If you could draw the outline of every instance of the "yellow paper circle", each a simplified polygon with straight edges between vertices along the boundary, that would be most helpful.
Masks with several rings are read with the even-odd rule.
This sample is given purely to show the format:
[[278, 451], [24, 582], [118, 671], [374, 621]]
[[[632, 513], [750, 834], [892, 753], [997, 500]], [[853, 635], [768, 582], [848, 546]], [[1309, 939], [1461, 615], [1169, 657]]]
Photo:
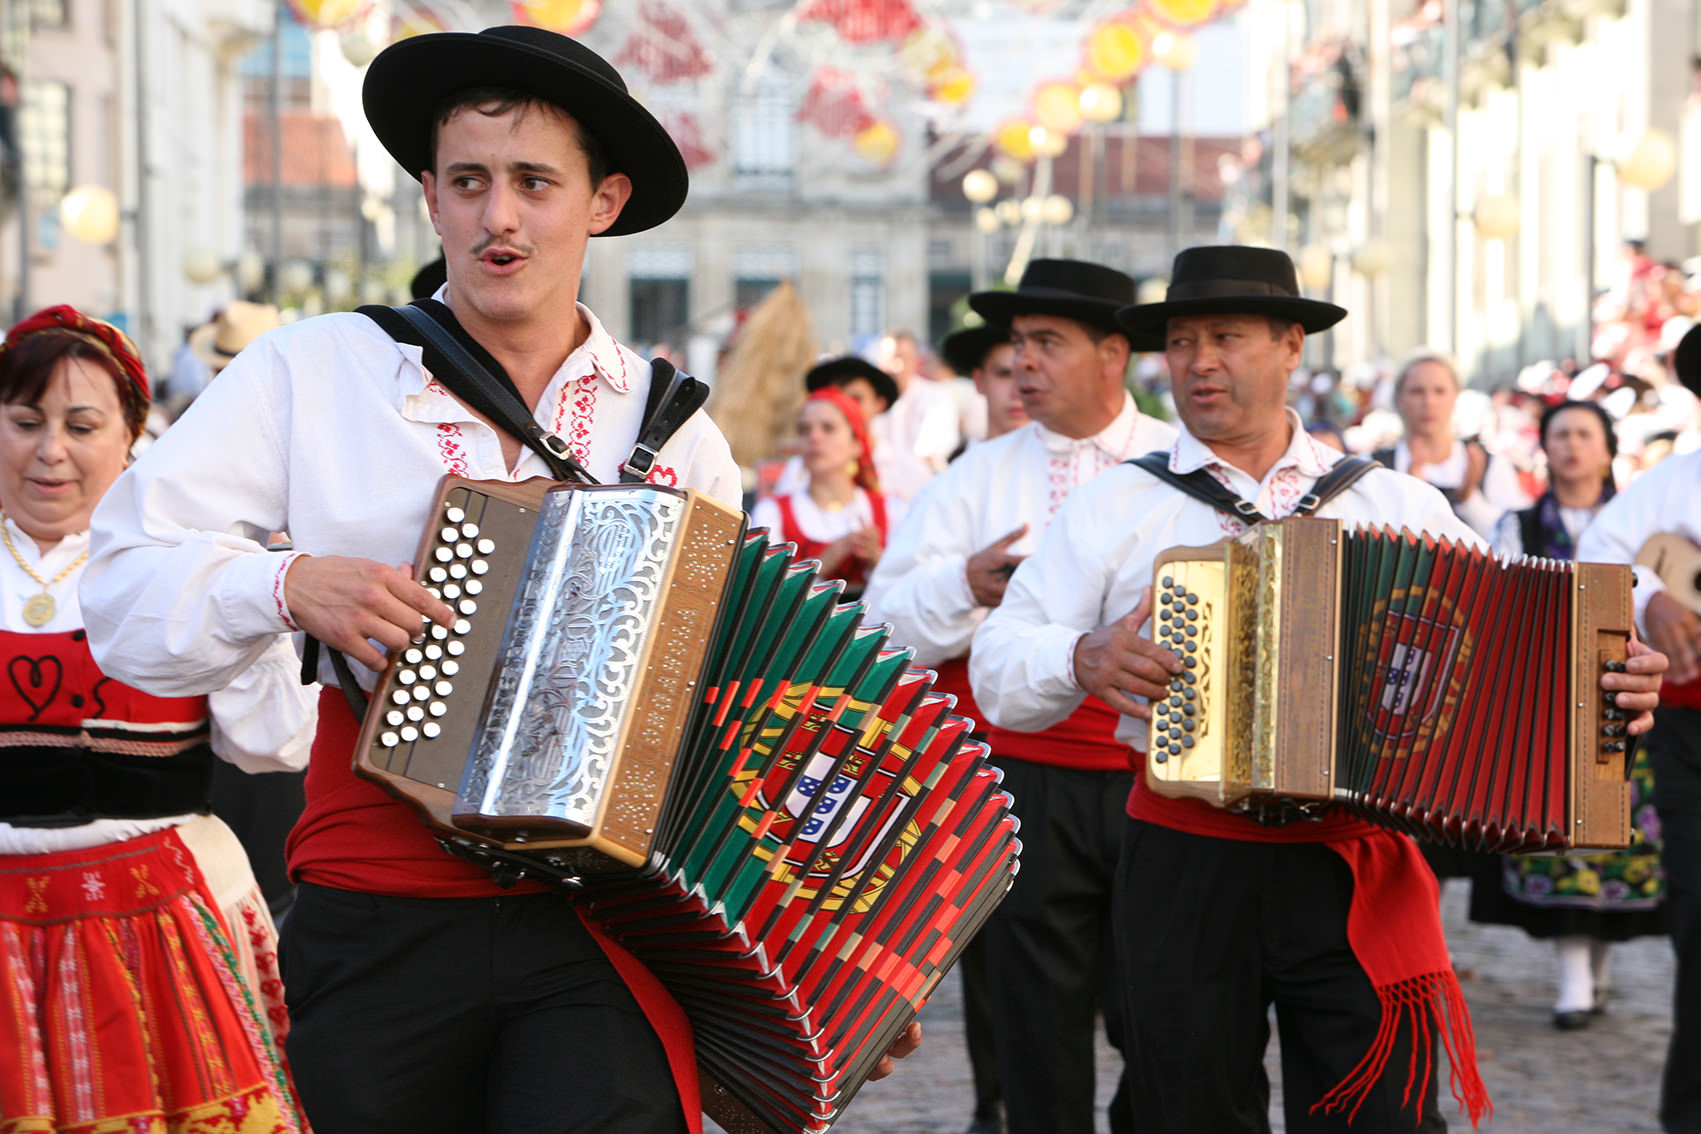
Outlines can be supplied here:
[[858, 131], [852, 143], [858, 154], [868, 161], [879, 164], [888, 163], [896, 154], [899, 143], [898, 133], [892, 125], [883, 121], [878, 121]]
[[1131, 24], [1121, 21], [1106, 21], [1090, 34], [1087, 46], [1087, 61], [1089, 69], [1102, 79], [1114, 83], [1126, 81], [1136, 74], [1144, 61], [1145, 47], [1138, 33]]
[[1018, 119], [1007, 122], [996, 131], [994, 142], [999, 151], [1013, 159], [1025, 162], [1032, 160], [1034, 156], [1034, 149], [1030, 139], [1032, 124], [1024, 120]]
[[1195, 27], [1209, 20], [1216, 14], [1218, 0], [1148, 0], [1153, 12], [1169, 23], [1182, 27]]
[[973, 94], [977, 85], [977, 80], [971, 72], [959, 67], [947, 71], [945, 75], [934, 82], [930, 89], [931, 97], [940, 102], [950, 105], [959, 105], [967, 101]]
[[295, 8], [303, 22], [316, 29], [334, 28], [349, 21], [359, 14], [365, 4], [365, 0], [295, 0]]

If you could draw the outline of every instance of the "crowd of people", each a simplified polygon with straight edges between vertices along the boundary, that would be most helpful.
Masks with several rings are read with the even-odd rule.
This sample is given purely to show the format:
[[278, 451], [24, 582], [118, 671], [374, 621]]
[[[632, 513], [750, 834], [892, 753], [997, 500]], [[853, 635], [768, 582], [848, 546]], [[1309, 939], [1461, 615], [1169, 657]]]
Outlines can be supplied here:
[[[1489, 1109], [1438, 911], [1437, 875], [1469, 874], [1474, 914], [1556, 943], [1555, 1026], [1576, 1030], [1608, 1006], [1610, 944], [1669, 931], [1678, 954], [1675, 1023], [1660, 1108], [1667, 1130], [1701, 1130], [1701, 602], [1650, 566], [1637, 566], [1637, 641], [1598, 679], [1625, 734], [1644, 738], [1632, 767], [1638, 842], [1614, 854], [1450, 857], [1341, 811], [1252, 816], [1154, 792], [1142, 771], [1157, 704], [1191, 698], [1191, 658], [1152, 638], [1154, 559], [1295, 514], [1398, 527], [1505, 554], [1630, 563], [1656, 533], [1701, 544], [1694, 393], [1701, 393], [1701, 330], [1664, 343], [1637, 371], [1544, 369], [1482, 398], [1438, 351], [1348, 381], [1304, 367], [1308, 343], [1349, 313], [1303, 296], [1284, 252], [1231, 246], [1182, 251], [1163, 300], [1141, 302], [1129, 275], [1085, 260], [1035, 259], [1014, 289], [970, 295], [975, 320], [932, 350], [895, 330], [873, 358], [826, 357], [796, 376], [802, 408], [776, 477], [743, 477], [713, 419], [699, 410], [655, 438], [648, 365], [576, 301], [586, 241], [663, 224], [687, 195], [679, 150], [606, 62], [573, 40], [529, 27], [412, 37], [379, 54], [365, 81], [372, 130], [421, 187], [446, 255], [423, 311], [475, 358], [506, 375], [533, 428], [514, 431], [449, 390], [439, 354], [351, 311], [277, 327], [276, 311], [236, 302], [188, 337], [162, 397], [120, 330], [61, 305], [13, 326], [0, 351], [0, 632], [9, 650], [0, 799], [0, 1050], [0, 1127], [35, 1130], [701, 1131], [689, 1026], [665, 989], [566, 894], [529, 880], [507, 889], [477, 864], [446, 854], [408, 805], [353, 774], [354, 698], [422, 628], [458, 618], [406, 565], [443, 474], [507, 481], [554, 475], [566, 458], [604, 482], [631, 470], [750, 509], [751, 524], [819, 561], [977, 723], [1021, 821], [1022, 861], [1014, 886], [961, 959], [977, 1132], [1087, 1134], [1094, 1129], [1095, 1022], [1124, 1058], [1109, 1122], [1114, 1132], [1266, 1130], [1271, 1096], [1263, 1061], [1274, 1008], [1289, 1131], [1443, 1129], [1434, 1060], [1445, 1046], [1456, 1095], [1474, 1125]], [[913, 1026], [891, 1046], [879, 1075], [922, 1040]], [[318, 667], [303, 676], [297, 640], [316, 643]]]

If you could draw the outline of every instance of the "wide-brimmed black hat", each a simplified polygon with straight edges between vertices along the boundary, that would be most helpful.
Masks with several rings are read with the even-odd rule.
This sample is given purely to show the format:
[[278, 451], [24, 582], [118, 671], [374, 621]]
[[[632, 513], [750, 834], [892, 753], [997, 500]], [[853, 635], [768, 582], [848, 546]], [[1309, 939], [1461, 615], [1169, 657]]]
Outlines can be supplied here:
[[983, 324], [958, 330], [945, 337], [942, 341], [939, 350], [940, 355], [956, 374], [966, 377], [982, 366], [989, 352], [996, 346], [1009, 343], [1011, 335], [1008, 327], [990, 323]]
[[1167, 321], [1176, 316], [1216, 314], [1270, 315], [1295, 321], [1308, 333], [1320, 332], [1338, 323], [1348, 313], [1338, 305], [1302, 297], [1292, 259], [1284, 252], [1274, 249], [1235, 245], [1188, 248], [1177, 254], [1164, 302], [1133, 305], [1118, 312], [1118, 321], [1131, 338], [1152, 345], [1139, 348], [1162, 350]]
[[611, 172], [625, 173], [632, 181], [632, 195], [614, 224], [601, 235], [631, 234], [661, 224], [681, 208], [688, 190], [688, 171], [677, 147], [663, 126], [631, 96], [617, 71], [599, 55], [569, 37], [535, 27], [501, 25], [475, 33], [446, 32], [418, 35], [391, 44], [371, 62], [364, 82], [363, 104], [370, 127], [392, 156], [416, 179], [431, 165], [435, 117], [444, 100], [460, 91], [483, 87], [507, 88], [530, 94], [561, 108], [602, 146]]
[[1097, 263], [1075, 260], [1039, 259], [1030, 261], [1014, 291], [984, 291], [971, 293], [968, 305], [988, 322], [1008, 327], [1016, 316], [1032, 314], [1058, 315], [1121, 333], [1115, 312], [1134, 301], [1136, 282], [1124, 273]]
[[1682, 384], [1701, 399], [1701, 323], [1683, 334], [1673, 352], [1672, 367], [1675, 375]]
[[870, 383], [877, 397], [884, 399], [888, 407], [897, 401], [900, 394], [896, 381], [891, 375], [859, 356], [847, 355], [822, 361], [805, 374], [805, 386], [810, 393], [827, 386], [842, 386], [853, 380], [862, 379]]

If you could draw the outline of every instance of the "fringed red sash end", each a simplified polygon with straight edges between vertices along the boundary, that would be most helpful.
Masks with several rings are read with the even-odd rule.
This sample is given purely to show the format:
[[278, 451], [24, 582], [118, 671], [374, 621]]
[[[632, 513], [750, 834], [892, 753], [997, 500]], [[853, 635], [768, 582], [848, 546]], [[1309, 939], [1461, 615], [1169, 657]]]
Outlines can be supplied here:
[[1411, 1036], [1402, 1109], [1412, 1108], [1415, 1126], [1422, 1119], [1421, 1105], [1416, 1105], [1426, 1094], [1433, 1069], [1431, 1031], [1438, 1034], [1450, 1063], [1449, 1084], [1451, 1092], [1475, 1130], [1485, 1117], [1492, 1115], [1493, 1107], [1476, 1064], [1474, 1036], [1462, 991], [1451, 969], [1412, 978], [1377, 990], [1383, 1016], [1371, 1048], [1349, 1074], [1310, 1109], [1312, 1113], [1334, 1114], [1346, 1111], [1349, 1124], [1386, 1069], [1401, 1030], [1408, 1027]]

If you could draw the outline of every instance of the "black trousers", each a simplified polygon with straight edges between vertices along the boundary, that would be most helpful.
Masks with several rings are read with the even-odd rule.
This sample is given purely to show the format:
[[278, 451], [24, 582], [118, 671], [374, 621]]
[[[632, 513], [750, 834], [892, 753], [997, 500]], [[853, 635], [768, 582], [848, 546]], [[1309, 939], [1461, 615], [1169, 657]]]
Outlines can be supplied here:
[[1401, 1034], [1385, 1071], [1349, 1127], [1346, 1116], [1310, 1115], [1308, 1109], [1348, 1074], [1371, 1048], [1381, 1019], [1380, 1002], [1346, 940], [1346, 920], [1353, 882], [1344, 860], [1323, 845], [1242, 842], [1200, 836], [1130, 819], [1117, 881], [1116, 934], [1127, 1025], [1129, 1083], [1134, 1126], [1142, 1134], [1267, 1132], [1271, 1091], [1263, 1062], [1269, 1038], [1268, 1009], [1274, 1003], [1281, 1045], [1284, 1112], [1289, 1133], [1445, 1131], [1436, 1102], [1438, 1080], [1448, 1072], [1431, 1043], [1431, 1074], [1421, 1108], [1403, 1106], [1412, 1037]]
[[1701, 1134], [1701, 712], [1684, 709], [1657, 709], [1654, 728], [1646, 737], [1654, 778], [1654, 795], [1662, 837], [1662, 860], [1667, 884], [1665, 915], [1676, 959], [1672, 1033], [1663, 1080], [1660, 1115], [1664, 1129], [1675, 1134]]
[[480, 899], [420, 899], [385, 897], [303, 884], [282, 937], [281, 960], [291, 1021], [287, 1050], [307, 1117], [319, 1134], [677, 1134], [685, 1129], [680, 1103], [660, 1041], [636, 1002], [564, 897], [548, 893]]
[[[992, 1004], [998, 1071], [1008, 1134], [1092, 1134], [1095, 1096], [1094, 1023], [1102, 1010], [1112, 1044], [1122, 1048], [1121, 1010], [1112, 979], [1111, 900], [1131, 773], [1072, 770], [1012, 759], [997, 759], [1021, 822], [1022, 864], [1011, 891], [983, 928], [986, 974]], [[1122, 1089], [1110, 1115], [1113, 1132], [1127, 1130]]]

